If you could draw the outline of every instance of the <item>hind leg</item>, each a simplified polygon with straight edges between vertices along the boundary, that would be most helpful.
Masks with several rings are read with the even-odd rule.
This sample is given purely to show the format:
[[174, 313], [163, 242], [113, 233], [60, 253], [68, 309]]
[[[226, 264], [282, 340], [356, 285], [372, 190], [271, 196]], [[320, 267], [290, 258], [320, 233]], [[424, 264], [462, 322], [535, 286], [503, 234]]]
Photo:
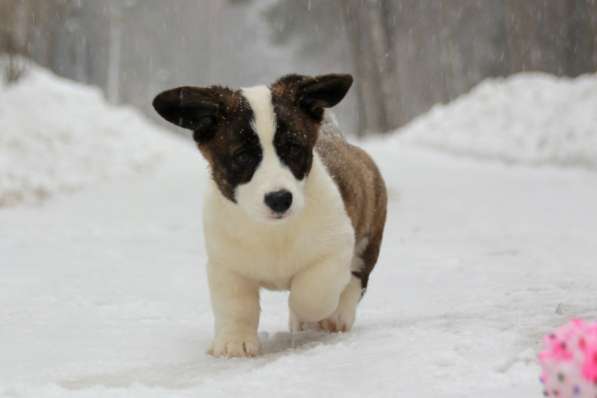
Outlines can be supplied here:
[[356, 309], [364, 293], [364, 289], [366, 288], [369, 274], [377, 259], [379, 244], [378, 238], [370, 241], [368, 237], [364, 237], [357, 242], [351, 264], [351, 269], [353, 274], [349, 283], [343, 291], [340, 298], [338, 307], [332, 315], [318, 323], [320, 329], [330, 332], [345, 332], [350, 331], [354, 324], [356, 317]]
[[351, 280], [342, 293], [340, 299], [338, 307], [332, 315], [318, 323], [320, 329], [330, 332], [347, 332], [351, 330], [356, 318], [356, 309], [362, 296], [361, 281], [358, 277], [352, 276]]
[[345, 332], [350, 331], [355, 322], [356, 314], [356, 308], [363, 295], [363, 285], [362, 278], [354, 275], [360, 275], [365, 266], [362, 256], [367, 250], [369, 246], [369, 239], [366, 237], [359, 240], [356, 244], [354, 250], [354, 254], [351, 263], [351, 270], [353, 274], [350, 281], [341, 294], [338, 307], [332, 315], [318, 323], [318, 327], [323, 330], [330, 332]]

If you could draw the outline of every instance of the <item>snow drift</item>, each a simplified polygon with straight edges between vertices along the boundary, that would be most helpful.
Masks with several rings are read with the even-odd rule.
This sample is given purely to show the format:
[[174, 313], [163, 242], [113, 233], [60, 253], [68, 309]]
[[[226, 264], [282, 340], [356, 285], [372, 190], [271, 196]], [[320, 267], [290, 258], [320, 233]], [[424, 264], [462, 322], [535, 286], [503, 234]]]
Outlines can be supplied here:
[[492, 79], [484, 81], [467, 94], [446, 105], [438, 105], [402, 129], [406, 141], [451, 152], [485, 159], [487, 158], [512, 163], [565, 165], [597, 169], [597, 74], [583, 76], [575, 79], [557, 77], [540, 73], [523, 73], [504, 79]]
[[26, 200], [40, 199], [60, 191], [77, 189], [108, 178], [132, 174], [152, 166], [168, 149], [173, 138], [167, 136], [132, 109], [110, 106], [97, 89], [60, 78], [36, 66], [30, 66], [25, 76], [15, 85], [0, 87], [0, 207]]

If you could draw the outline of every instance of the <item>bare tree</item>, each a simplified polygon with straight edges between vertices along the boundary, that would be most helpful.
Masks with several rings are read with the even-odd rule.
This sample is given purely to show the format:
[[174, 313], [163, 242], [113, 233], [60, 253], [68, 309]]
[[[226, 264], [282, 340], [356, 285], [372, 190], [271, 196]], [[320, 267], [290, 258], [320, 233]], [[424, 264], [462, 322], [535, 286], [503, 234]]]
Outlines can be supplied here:
[[546, 2], [541, 0], [527, 0], [522, 2], [514, 0], [507, 0], [505, 4], [506, 10], [507, 44], [511, 59], [510, 72], [515, 72], [527, 70], [539, 70], [559, 75], [565, 75], [574, 76], [592, 71], [597, 64], [597, 2], [593, 0], [578, 0]]
[[109, 10], [109, 47], [108, 70], [107, 95], [109, 100], [113, 103], [118, 103], [120, 99], [120, 87], [121, 83], [120, 78], [121, 71], [122, 43], [122, 10], [119, 2], [111, 2]]
[[387, 130], [389, 125], [383, 92], [383, 83], [381, 75], [383, 67], [382, 59], [378, 55], [385, 52], [384, 46], [385, 42], [377, 42], [385, 36], [380, 27], [381, 17], [380, 13], [368, 4], [357, 0], [349, 0], [342, 5], [348, 34], [348, 40], [352, 50], [353, 64], [359, 99], [359, 121], [358, 134], [363, 135], [368, 131], [382, 132]]
[[23, 57], [26, 56], [27, 31], [28, 23], [26, 19], [27, 14], [26, 3], [22, 2], [14, 4], [3, 0], [0, 4], [0, 55], [5, 54], [7, 58], [4, 74], [4, 79], [9, 83], [17, 81], [24, 71], [24, 66], [22, 62]]
[[591, 71], [597, 64], [597, 0], [576, 0], [568, 2], [568, 11], [569, 19], [567, 23], [568, 27], [568, 35], [567, 58], [568, 62], [567, 69], [567, 74], [574, 76]]

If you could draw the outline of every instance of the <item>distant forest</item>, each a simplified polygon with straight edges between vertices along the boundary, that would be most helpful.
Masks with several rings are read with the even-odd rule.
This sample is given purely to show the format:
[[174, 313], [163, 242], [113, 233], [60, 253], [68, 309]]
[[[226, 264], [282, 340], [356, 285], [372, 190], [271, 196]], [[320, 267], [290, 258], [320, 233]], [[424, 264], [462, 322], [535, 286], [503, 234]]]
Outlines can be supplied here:
[[357, 81], [350, 98], [339, 110], [352, 133], [359, 135], [387, 132], [406, 123], [435, 104], [453, 99], [487, 77], [504, 76], [523, 71], [542, 71], [561, 76], [573, 76], [597, 71], [597, 0], [344, 0], [340, 1], [312, 0], [181, 0], [169, 2], [158, 0], [0, 0], [0, 54], [8, 55], [3, 72], [6, 81], [18, 79], [23, 67], [17, 55], [27, 57], [65, 77], [101, 87], [112, 102], [130, 104], [148, 112], [150, 99], [159, 90], [178, 84], [214, 84], [247, 85], [271, 81], [280, 75], [291, 72], [316, 74], [336, 71], [353, 73]]

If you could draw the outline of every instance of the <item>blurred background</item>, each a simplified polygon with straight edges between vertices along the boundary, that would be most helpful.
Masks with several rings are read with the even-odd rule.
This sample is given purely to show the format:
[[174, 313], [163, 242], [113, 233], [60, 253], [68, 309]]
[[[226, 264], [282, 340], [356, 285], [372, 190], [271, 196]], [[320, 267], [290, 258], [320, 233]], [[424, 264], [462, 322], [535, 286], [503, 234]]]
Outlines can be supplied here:
[[[597, 321], [597, 72], [597, 0], [0, 0], [0, 397], [221, 397], [270, 396], [273, 390], [293, 396], [527, 398], [542, 395], [537, 358], [542, 336], [576, 316]], [[355, 86], [335, 110], [344, 130], [373, 156], [385, 179], [389, 194], [387, 226], [381, 255], [352, 334], [287, 334], [288, 304], [282, 293], [263, 293], [259, 336], [266, 355], [250, 361], [214, 361], [204, 354], [212, 338], [213, 322], [204, 266], [207, 262], [201, 216], [209, 170], [188, 135], [158, 119], [150, 104], [156, 93], [175, 86], [223, 84], [238, 87], [270, 82], [287, 73], [321, 74], [346, 71], [355, 75]], [[561, 388], [575, 386], [568, 375]]]
[[[131, 104], [153, 117], [149, 104], [158, 91], [181, 84], [243, 86], [271, 82], [281, 75], [292, 72], [309, 74], [348, 72], [355, 74], [356, 84], [349, 98], [339, 108], [340, 118], [348, 132], [359, 135], [386, 132], [403, 125], [435, 104], [453, 99], [487, 77], [505, 76], [522, 71], [543, 71], [560, 76], [572, 76], [595, 71], [597, 64], [597, 0], [459, 0], [443, 1], [421, 0], [346, 0], [340, 1], [306, 0], [180, 0], [173, 2], [157, 0], [0, 0], [0, 53], [26, 56], [64, 77], [100, 87], [113, 104]], [[14, 57], [2, 73], [8, 81], [18, 79], [22, 66]]]

